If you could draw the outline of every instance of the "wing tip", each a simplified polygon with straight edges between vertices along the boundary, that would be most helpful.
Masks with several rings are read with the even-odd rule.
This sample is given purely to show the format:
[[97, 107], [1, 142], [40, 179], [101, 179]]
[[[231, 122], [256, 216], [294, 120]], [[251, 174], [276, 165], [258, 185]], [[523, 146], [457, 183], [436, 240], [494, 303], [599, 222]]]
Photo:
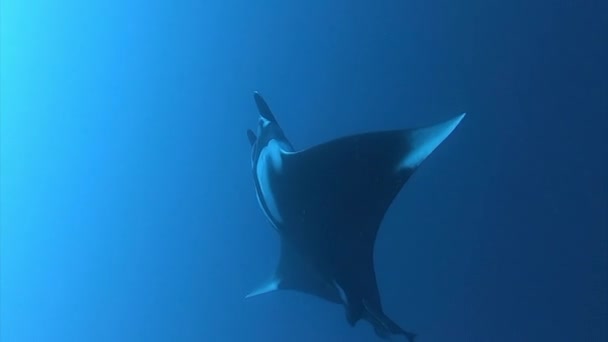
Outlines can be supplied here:
[[452, 119], [451, 121], [454, 121], [454, 127], [455, 127], [460, 124], [460, 123], [464, 118], [467, 114], [467, 112], [463, 112]]
[[407, 131], [408, 137], [412, 150], [405, 157], [400, 165], [401, 168], [415, 169], [452, 133], [468, 113], [465, 112], [452, 118], [434, 125], [418, 129]]
[[245, 298], [246, 299], [264, 294], [278, 290], [280, 285], [280, 280], [276, 277], [266, 282], [246, 295]]

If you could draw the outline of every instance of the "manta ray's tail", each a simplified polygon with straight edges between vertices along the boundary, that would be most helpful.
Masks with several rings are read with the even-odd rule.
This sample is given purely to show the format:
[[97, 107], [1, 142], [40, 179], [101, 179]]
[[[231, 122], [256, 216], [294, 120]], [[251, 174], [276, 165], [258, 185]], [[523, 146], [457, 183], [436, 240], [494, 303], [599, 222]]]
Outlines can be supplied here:
[[409, 342], [415, 342], [416, 334], [412, 332], [407, 331], [402, 328], [385, 314], [372, 309], [364, 303], [363, 304], [366, 312], [368, 315], [368, 319], [373, 326], [375, 331], [378, 336], [384, 339], [390, 338], [390, 335], [402, 335], [406, 337]]
[[404, 330], [387, 316], [383, 314], [379, 314], [381, 315], [376, 316], [373, 323], [376, 334], [380, 337], [384, 339], [390, 338], [390, 335], [402, 335], [406, 337], [409, 342], [414, 342], [417, 335], [412, 332]]

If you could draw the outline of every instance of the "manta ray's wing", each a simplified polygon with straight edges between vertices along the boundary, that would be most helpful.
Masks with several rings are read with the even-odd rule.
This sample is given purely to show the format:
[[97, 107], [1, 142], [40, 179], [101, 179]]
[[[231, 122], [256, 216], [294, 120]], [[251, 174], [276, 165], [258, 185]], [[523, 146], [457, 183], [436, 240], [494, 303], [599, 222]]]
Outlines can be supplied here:
[[[432, 152], [458, 125], [465, 113], [442, 123], [424, 128], [375, 132], [349, 136], [331, 141], [299, 152], [283, 152], [281, 164], [273, 180], [272, 189], [285, 221], [284, 228], [290, 234], [309, 233], [313, 231], [323, 232], [332, 242], [347, 243], [339, 239], [359, 239], [359, 234], [375, 233], [390, 204], [403, 185], [416, 169]], [[372, 230], [362, 232], [356, 228]]]
[[340, 297], [336, 289], [328, 282], [323, 279], [318, 271], [297, 250], [288, 240], [282, 238], [279, 262], [273, 275], [264, 283], [245, 297], [248, 298], [278, 290], [293, 290], [310, 294], [335, 303], [340, 303]]
[[345, 137], [298, 152], [283, 152], [282, 162], [273, 182], [273, 190], [277, 203], [281, 203], [283, 224], [282, 234], [296, 243], [302, 252], [321, 273], [333, 280], [345, 297], [350, 321], [368, 317], [377, 330], [389, 333], [407, 333], [391, 326], [392, 322], [383, 314], [377, 287], [373, 261], [373, 249], [378, 229], [389, 206], [404, 184], [420, 164], [453, 131], [463, 118], [463, 114], [437, 125], [416, 129], [375, 132]]

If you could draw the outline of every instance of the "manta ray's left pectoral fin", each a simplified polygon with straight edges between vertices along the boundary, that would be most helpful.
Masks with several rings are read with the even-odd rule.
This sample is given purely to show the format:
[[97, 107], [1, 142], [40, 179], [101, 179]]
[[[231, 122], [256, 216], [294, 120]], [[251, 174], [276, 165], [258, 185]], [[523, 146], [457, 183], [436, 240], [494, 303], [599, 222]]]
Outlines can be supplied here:
[[281, 280], [279, 278], [273, 277], [271, 279], [265, 282], [259, 286], [254, 290], [247, 294], [245, 298], [249, 298], [268, 293], [273, 292], [280, 289], [280, 284]]
[[279, 290], [291, 290], [305, 293], [336, 303], [340, 303], [340, 298], [334, 286], [324, 280], [318, 271], [302, 257], [288, 241], [281, 240], [281, 254], [279, 262], [275, 271], [269, 279], [247, 295], [246, 298], [249, 298]]

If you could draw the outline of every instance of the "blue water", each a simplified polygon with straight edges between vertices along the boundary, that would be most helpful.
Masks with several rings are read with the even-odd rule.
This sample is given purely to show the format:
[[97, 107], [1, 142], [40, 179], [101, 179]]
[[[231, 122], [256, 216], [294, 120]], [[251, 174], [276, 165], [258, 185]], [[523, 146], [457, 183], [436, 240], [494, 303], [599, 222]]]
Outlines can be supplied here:
[[599, 0], [529, 1], [420, 1], [327, 1], [233, 0], [197, 1], [3, 0], [0, 11], [0, 341], [377, 341], [372, 328], [364, 321], [352, 329], [345, 321], [343, 308], [298, 293], [278, 293], [244, 301], [244, 296], [273, 270], [278, 256], [278, 239], [258, 207], [254, 194], [246, 129], [255, 127], [257, 116], [251, 93], [261, 90], [293, 143], [300, 149], [346, 134], [431, 124], [466, 111], [468, 116], [407, 183], [388, 213], [377, 240], [375, 261], [385, 312], [405, 328], [419, 333], [419, 341], [608, 341], [608, 133], [608, 2]]

